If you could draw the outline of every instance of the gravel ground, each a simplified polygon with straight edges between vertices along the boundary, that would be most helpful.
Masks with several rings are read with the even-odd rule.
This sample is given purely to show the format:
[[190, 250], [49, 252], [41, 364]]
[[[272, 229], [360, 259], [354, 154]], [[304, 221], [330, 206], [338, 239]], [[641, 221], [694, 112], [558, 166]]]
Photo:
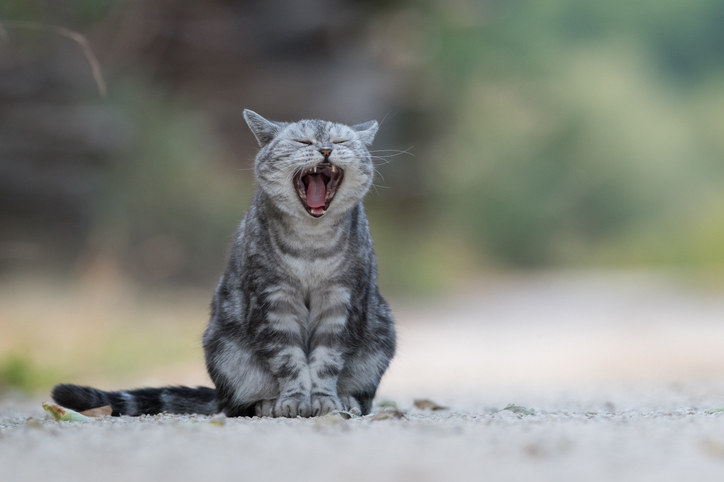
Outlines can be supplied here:
[[658, 392], [658, 406], [618, 406], [610, 401], [572, 406], [559, 402], [537, 408], [516, 406], [505, 409], [487, 408], [433, 411], [403, 407], [404, 419], [375, 420], [375, 416], [345, 420], [337, 418], [279, 420], [269, 419], [214, 419], [202, 416], [158, 416], [105, 418], [84, 422], [56, 422], [42, 416], [36, 405], [4, 411], [0, 423], [0, 465], [6, 481], [79, 481], [99, 479], [107, 481], [280, 480], [365, 481], [369, 480], [420, 481], [452, 480], [659, 481], [720, 481], [724, 475], [724, 412], [713, 413], [688, 403], [674, 403], [682, 394]]
[[[724, 410], [724, 327], [724, 300], [713, 292], [704, 296], [674, 282], [646, 276], [580, 277], [571, 275], [479, 284], [443, 302], [397, 307], [400, 324], [400, 351], [381, 388], [379, 400], [394, 400], [400, 412], [378, 406], [371, 416], [346, 420], [335, 415], [317, 419], [234, 419], [165, 415], [139, 417], [99, 418], [83, 422], [55, 422], [41, 410], [39, 399], [0, 398], [0, 479], [4, 481], [125, 481], [166, 480], [429, 481], [437, 480], [576, 481], [724, 481]], [[414, 407], [415, 398], [429, 398], [449, 408], [435, 411]]]

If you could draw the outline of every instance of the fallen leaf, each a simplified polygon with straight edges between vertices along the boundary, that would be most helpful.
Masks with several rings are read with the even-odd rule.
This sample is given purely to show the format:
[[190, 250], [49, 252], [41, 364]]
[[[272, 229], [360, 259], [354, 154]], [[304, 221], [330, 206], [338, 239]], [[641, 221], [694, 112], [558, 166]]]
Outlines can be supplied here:
[[52, 415], [55, 420], [60, 421], [79, 421], [90, 420], [90, 418], [75, 411], [70, 409], [65, 408], [55, 404], [49, 404], [43, 401], [42, 405], [44, 409]]
[[431, 400], [427, 399], [416, 399], [412, 402], [416, 408], [423, 410], [430, 410], [434, 411], [441, 410], [447, 410], [449, 407], [442, 406]]
[[337, 415], [341, 418], [345, 420], [350, 420], [348, 419], [359, 417], [361, 414], [360, 410], [355, 407], [347, 411], [342, 410], [333, 412], [331, 412]]
[[314, 425], [319, 428], [324, 427], [328, 427], [343, 424], [346, 419], [340, 412], [334, 411], [321, 416], [314, 417]]
[[112, 409], [111, 405], [107, 405], [99, 407], [93, 408], [80, 412], [80, 414], [90, 417], [95, 417], [108, 416], [112, 415]]
[[516, 405], [511, 403], [506, 406], [501, 410], [506, 410], [521, 416], [526, 416], [535, 415], [535, 411], [521, 406]]
[[405, 412], [395, 407], [387, 406], [389, 407], [384, 407], [370, 417], [370, 420], [375, 421], [385, 420], [402, 419], [407, 419]]

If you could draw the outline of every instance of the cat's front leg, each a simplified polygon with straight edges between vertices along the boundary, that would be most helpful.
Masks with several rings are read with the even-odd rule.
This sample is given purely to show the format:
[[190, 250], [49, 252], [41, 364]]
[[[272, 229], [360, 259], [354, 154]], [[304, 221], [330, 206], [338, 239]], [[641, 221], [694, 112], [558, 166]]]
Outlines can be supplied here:
[[282, 293], [269, 295], [264, 304], [267, 310], [263, 317], [264, 321], [257, 334], [257, 342], [279, 389], [278, 395], [275, 399], [258, 401], [256, 408], [257, 415], [279, 417], [309, 417], [311, 413], [310, 396], [311, 384], [310, 371], [305, 350], [299, 319], [304, 316], [303, 305], [299, 306], [290, 300], [295, 299]]
[[346, 409], [345, 408], [337, 393], [337, 380], [343, 366], [342, 353], [341, 347], [319, 345], [311, 352], [310, 359], [311, 399], [311, 412], [312, 416], [323, 415], [333, 411]]
[[341, 400], [337, 391], [338, 378], [344, 366], [344, 355], [346, 350], [344, 336], [349, 311], [348, 306], [349, 295], [348, 291], [341, 289], [327, 291], [318, 298], [317, 306], [313, 306], [312, 312], [315, 329], [310, 341], [309, 363], [311, 384], [311, 408], [312, 416], [323, 415], [332, 411], [349, 409], [350, 399]]
[[301, 346], [288, 346], [279, 350], [275, 355], [270, 358], [270, 366], [279, 384], [280, 392], [278, 398], [273, 402], [272, 415], [276, 417], [308, 417], [312, 414], [310, 399], [311, 378], [306, 356]]

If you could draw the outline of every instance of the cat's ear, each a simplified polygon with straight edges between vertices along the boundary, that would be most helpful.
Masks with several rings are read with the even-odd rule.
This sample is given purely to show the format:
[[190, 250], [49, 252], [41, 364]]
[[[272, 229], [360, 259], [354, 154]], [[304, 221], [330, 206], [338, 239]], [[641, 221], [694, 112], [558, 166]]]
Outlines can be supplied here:
[[356, 131], [358, 136], [363, 143], [367, 145], [371, 145], [373, 141], [379, 126], [378, 125], [377, 121], [374, 120], [358, 124], [351, 126], [351, 128]]
[[262, 147], [269, 143], [277, 134], [283, 126], [285, 124], [282, 123], [271, 121], [251, 110], [245, 109], [243, 112], [244, 119], [260, 145]]

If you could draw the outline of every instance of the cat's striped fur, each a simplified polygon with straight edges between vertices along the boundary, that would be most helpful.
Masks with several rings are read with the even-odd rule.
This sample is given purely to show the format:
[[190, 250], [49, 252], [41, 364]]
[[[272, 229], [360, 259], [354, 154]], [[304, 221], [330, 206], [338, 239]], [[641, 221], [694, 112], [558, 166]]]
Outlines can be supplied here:
[[361, 202], [372, 181], [374, 170], [368, 149], [378, 127], [374, 121], [352, 127], [319, 120], [306, 120], [293, 123], [272, 122], [249, 110], [243, 113], [261, 148], [254, 163], [258, 189], [235, 237], [227, 268], [217, 287], [212, 304], [211, 319], [203, 337], [207, 368], [216, 388], [167, 387], [111, 392], [72, 385], [57, 385], [52, 397], [63, 406], [81, 410], [111, 403], [114, 414], [136, 415], [162, 412], [211, 414], [221, 410], [229, 416], [250, 415], [294, 417], [322, 415], [334, 410], [359, 409], [362, 414], [368, 413], [381, 377], [395, 352], [395, 335], [391, 311], [377, 289], [376, 263], [367, 221]]

